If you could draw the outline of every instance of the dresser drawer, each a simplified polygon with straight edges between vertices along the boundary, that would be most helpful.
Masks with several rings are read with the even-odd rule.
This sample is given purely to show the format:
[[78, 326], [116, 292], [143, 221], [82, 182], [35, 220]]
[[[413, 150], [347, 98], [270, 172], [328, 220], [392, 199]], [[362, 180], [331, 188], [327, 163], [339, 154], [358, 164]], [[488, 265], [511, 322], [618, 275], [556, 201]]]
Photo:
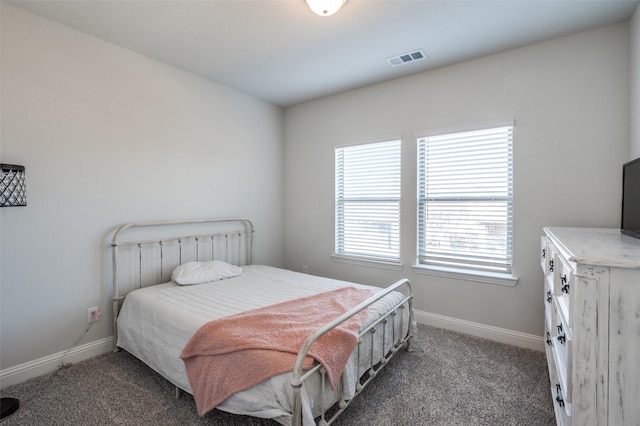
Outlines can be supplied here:
[[555, 284], [554, 289], [554, 294], [557, 298], [557, 305], [567, 325], [570, 327], [572, 326], [571, 303], [572, 288], [574, 283], [574, 271], [570, 264], [561, 256], [556, 256], [554, 263], [554, 280]]
[[552, 334], [552, 330], [546, 327], [545, 328], [546, 341], [545, 348], [546, 356], [549, 372], [551, 386], [554, 390], [557, 382], [557, 376], [555, 362], [553, 353], [554, 337]]
[[556, 421], [558, 425], [567, 426], [571, 425], [571, 419], [564, 401], [564, 397], [561, 384], [558, 376], [553, 347], [554, 343], [553, 330], [545, 328], [545, 333], [547, 337], [545, 347], [550, 383], [550, 388]]
[[556, 278], [555, 268], [557, 260], [558, 252], [554, 245], [550, 242], [547, 242], [545, 250], [545, 281], [547, 285], [554, 295], [557, 294], [556, 286], [555, 282]]
[[556, 304], [554, 302], [553, 307], [555, 311], [555, 330], [551, 330], [552, 342], [551, 347], [557, 374], [557, 389], [561, 396], [562, 401], [567, 413], [570, 413], [570, 405], [572, 401], [572, 385], [571, 381], [572, 367], [572, 353], [573, 339], [569, 328], [563, 318], [558, 312]]
[[563, 426], [571, 426], [571, 421], [570, 410], [563, 400], [563, 392], [560, 384], [556, 382], [555, 387], [552, 387], [552, 395], [556, 420], [557, 424]]
[[554, 296], [552, 291], [549, 287], [549, 283], [545, 278], [544, 287], [544, 296], [545, 318], [545, 325], [547, 330], [553, 330], [556, 322], [554, 312]]
[[[553, 328], [545, 326], [545, 349], [547, 357], [547, 361], [550, 365], [553, 364], [553, 373], [555, 376], [555, 364], [553, 352], [553, 346], [555, 343], [555, 335], [553, 332]], [[552, 381], [557, 379], [554, 378]], [[551, 375], [551, 370], [550, 373]]]
[[541, 267], [545, 275], [549, 273], [548, 268], [548, 261], [547, 263], [548, 256], [548, 250], [547, 246], [551, 244], [549, 239], [547, 237], [543, 236], [541, 238], [540, 261]]

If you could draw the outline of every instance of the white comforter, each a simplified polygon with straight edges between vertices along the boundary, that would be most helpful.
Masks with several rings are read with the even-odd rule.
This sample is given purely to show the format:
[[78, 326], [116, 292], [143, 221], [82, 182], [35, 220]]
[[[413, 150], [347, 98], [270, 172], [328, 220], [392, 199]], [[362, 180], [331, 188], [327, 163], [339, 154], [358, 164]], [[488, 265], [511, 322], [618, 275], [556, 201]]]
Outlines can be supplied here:
[[[382, 288], [361, 285], [319, 277], [261, 265], [243, 266], [243, 272], [240, 276], [210, 283], [187, 286], [179, 286], [172, 282], [139, 289], [128, 294], [118, 318], [118, 338], [117, 345], [137, 357], [178, 387], [192, 393], [183, 363], [179, 356], [183, 348], [195, 331], [207, 322], [244, 311], [316, 294], [345, 286], [369, 288], [378, 293]], [[292, 407], [291, 374], [282, 374], [244, 391], [236, 394], [221, 404], [217, 408], [228, 412], [266, 418], [272, 418], [283, 424], [290, 424]], [[313, 417], [319, 415], [319, 408], [314, 405], [320, 391], [319, 376], [303, 386], [303, 425], [314, 425]], [[369, 359], [369, 349], [360, 354], [361, 363], [360, 372], [356, 372], [356, 353], [352, 354], [344, 373], [342, 391], [348, 400], [353, 396], [357, 379], [369, 366], [361, 364]], [[370, 307], [363, 328], [368, 325], [404, 298], [400, 293], [392, 293]], [[402, 318], [402, 325], [396, 323], [396, 333], [405, 333], [409, 325], [409, 312], [406, 308]], [[390, 349], [392, 330], [389, 322], [386, 341], [386, 350]], [[383, 355], [377, 351], [374, 355], [374, 364]], [[331, 398], [338, 400], [338, 387], [332, 393]], [[382, 333], [375, 333], [379, 339]]]

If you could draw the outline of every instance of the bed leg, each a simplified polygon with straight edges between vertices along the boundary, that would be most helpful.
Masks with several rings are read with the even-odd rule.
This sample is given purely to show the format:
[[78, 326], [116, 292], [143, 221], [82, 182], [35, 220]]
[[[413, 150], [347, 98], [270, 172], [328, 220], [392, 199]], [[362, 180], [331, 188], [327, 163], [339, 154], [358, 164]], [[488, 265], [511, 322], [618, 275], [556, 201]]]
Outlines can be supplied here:
[[291, 424], [293, 426], [302, 426], [302, 408], [301, 393], [302, 381], [296, 385], [292, 384], [293, 396], [293, 404]]
[[176, 400], [180, 399], [181, 395], [181, 389], [177, 386], [175, 386], [175, 398]]

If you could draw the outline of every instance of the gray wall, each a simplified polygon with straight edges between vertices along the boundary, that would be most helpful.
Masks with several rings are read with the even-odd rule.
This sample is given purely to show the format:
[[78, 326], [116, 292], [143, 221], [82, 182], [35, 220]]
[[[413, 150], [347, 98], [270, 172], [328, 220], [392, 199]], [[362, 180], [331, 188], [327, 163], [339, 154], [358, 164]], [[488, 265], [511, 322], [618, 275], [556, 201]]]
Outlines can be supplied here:
[[0, 209], [2, 232], [1, 240], [0, 327], [2, 369], [63, 351], [71, 346], [87, 328], [87, 308], [98, 305], [104, 314], [80, 344], [111, 336], [108, 237], [114, 226], [129, 221], [237, 216], [250, 217], [256, 224], [256, 262], [283, 266], [282, 191], [282, 109], [18, 9], [2, 2], [2, 98], [1, 161], [26, 165], [28, 207]]
[[[384, 286], [404, 276], [410, 278], [414, 286], [416, 310], [529, 334], [543, 335], [542, 275], [538, 258], [542, 227], [548, 225], [619, 227], [620, 165], [629, 157], [629, 25], [625, 23], [562, 38], [302, 104], [285, 110], [285, 267], [296, 270], [307, 264], [310, 273]], [[415, 260], [416, 201], [416, 132], [496, 121], [515, 118], [514, 143], [514, 272], [520, 279], [516, 287], [510, 287], [414, 274], [411, 267]], [[405, 269], [400, 272], [332, 262], [330, 258], [333, 248], [334, 145], [363, 142], [398, 136], [403, 138], [402, 254]]]

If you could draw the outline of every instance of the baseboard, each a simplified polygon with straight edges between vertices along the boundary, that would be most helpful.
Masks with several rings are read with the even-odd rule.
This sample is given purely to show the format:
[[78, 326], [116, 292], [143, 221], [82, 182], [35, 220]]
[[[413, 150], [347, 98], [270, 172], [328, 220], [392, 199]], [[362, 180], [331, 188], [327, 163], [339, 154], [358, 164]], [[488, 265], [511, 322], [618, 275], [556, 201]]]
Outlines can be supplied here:
[[416, 310], [415, 314], [417, 322], [471, 335], [521, 347], [540, 351], [544, 351], [544, 340], [542, 336], [534, 335], [468, 321], [440, 315]]
[[29, 379], [56, 371], [60, 367], [63, 355], [65, 364], [76, 363], [104, 353], [113, 350], [113, 336], [98, 340], [73, 348], [68, 351], [64, 351], [12, 367], [0, 371], [0, 388], [4, 389], [9, 386], [23, 382]]

